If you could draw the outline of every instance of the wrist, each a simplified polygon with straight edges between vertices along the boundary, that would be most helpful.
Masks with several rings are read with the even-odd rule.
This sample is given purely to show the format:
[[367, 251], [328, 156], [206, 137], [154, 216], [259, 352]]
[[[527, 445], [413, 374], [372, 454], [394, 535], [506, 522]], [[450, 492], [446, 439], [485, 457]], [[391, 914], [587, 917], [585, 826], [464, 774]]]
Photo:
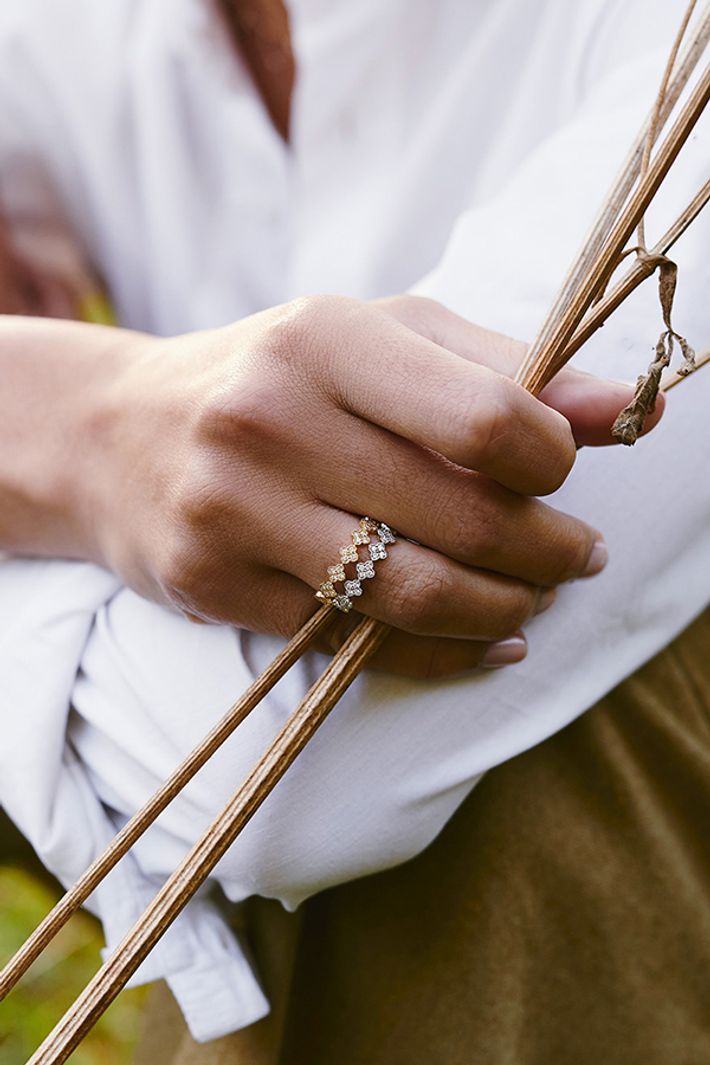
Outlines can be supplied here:
[[0, 317], [0, 376], [4, 385], [0, 394], [0, 549], [19, 554], [88, 559], [103, 562], [99, 519], [101, 515], [102, 445], [114, 418], [115, 394], [121, 380], [146, 338], [122, 330], [52, 320]]
[[144, 524], [138, 506], [136, 487], [140, 482], [150, 454], [147, 431], [153, 422], [150, 391], [145, 382], [145, 366], [150, 364], [160, 343], [157, 339], [146, 335], [121, 331], [109, 350], [104, 351], [102, 365], [93, 367], [80, 395], [72, 448], [75, 466], [68, 474], [64, 489], [68, 509], [75, 524], [73, 536], [81, 546], [81, 556], [120, 574], [122, 558], [120, 547], [124, 537], [135, 535]]

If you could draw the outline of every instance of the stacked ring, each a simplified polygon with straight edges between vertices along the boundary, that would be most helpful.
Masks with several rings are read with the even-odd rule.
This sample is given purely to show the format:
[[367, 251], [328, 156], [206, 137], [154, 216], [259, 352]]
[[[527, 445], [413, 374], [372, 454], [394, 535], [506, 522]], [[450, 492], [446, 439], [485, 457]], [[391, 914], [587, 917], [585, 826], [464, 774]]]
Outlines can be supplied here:
[[[315, 595], [322, 603], [332, 606], [343, 612], [349, 612], [353, 606], [353, 598], [361, 596], [363, 591], [362, 581], [376, 577], [375, 563], [387, 557], [387, 545], [397, 542], [395, 534], [389, 526], [364, 516], [351, 535], [351, 543], [341, 548], [339, 554], [339, 561], [327, 569], [327, 579], [320, 586]], [[360, 557], [360, 547], [367, 547], [368, 558], [364, 559]], [[355, 566], [355, 576], [349, 576], [346, 568], [349, 564]], [[337, 589], [336, 584], [343, 584], [342, 590]]]

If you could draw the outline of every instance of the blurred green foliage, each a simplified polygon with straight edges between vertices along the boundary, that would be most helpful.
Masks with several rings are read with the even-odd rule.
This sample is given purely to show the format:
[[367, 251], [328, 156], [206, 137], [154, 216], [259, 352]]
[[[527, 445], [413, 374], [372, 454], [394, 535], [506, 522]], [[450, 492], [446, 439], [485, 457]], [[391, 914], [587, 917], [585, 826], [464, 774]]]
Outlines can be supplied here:
[[[82, 911], [75, 916], [48, 947], [0, 1007], [0, 1065], [23, 1065], [97, 969], [100, 962], [99, 950], [104, 945], [100, 928], [90, 915]], [[13, 861], [13, 864], [0, 864], [0, 960], [7, 960], [56, 901], [56, 892], [42, 873]], [[74, 1065], [128, 1065], [139, 1029], [144, 989], [123, 992], [69, 1060]]]

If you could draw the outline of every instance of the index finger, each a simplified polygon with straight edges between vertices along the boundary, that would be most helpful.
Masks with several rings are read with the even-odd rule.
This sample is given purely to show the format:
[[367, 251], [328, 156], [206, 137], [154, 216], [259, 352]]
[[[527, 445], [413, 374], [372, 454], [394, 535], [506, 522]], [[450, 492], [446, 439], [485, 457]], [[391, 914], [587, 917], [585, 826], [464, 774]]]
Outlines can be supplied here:
[[575, 444], [568, 421], [502, 374], [472, 362], [423, 337], [384, 312], [349, 301], [340, 301], [338, 320], [322, 332], [328, 346], [326, 386], [337, 403], [349, 411], [418, 444], [438, 452], [457, 465], [481, 472], [520, 494], [543, 495], [558, 489], [574, 464]]

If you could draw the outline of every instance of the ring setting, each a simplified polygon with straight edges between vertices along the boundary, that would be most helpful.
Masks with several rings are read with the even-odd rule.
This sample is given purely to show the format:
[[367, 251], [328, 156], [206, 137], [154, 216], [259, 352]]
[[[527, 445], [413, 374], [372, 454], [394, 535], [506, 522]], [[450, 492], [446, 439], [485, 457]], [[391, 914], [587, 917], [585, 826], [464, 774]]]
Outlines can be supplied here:
[[[387, 546], [396, 543], [396, 535], [389, 525], [364, 516], [351, 535], [351, 543], [340, 548], [339, 555], [340, 561], [327, 568], [327, 578], [316, 591], [315, 596], [321, 603], [334, 607], [342, 612], [348, 613], [353, 607], [353, 599], [363, 595], [362, 581], [376, 577], [376, 563], [388, 557]], [[362, 559], [358, 550], [365, 546], [369, 557]], [[355, 576], [348, 576], [347, 569], [352, 564], [355, 568]], [[342, 592], [335, 586], [339, 584], [343, 585]]]

